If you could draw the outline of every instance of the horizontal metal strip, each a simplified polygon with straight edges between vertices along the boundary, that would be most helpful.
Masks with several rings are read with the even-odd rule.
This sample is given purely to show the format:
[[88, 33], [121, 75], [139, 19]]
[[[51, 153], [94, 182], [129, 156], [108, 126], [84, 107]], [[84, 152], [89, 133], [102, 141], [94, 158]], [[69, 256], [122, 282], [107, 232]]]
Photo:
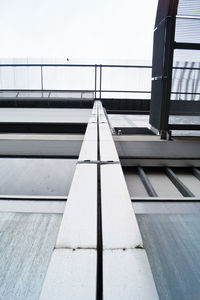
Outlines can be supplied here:
[[196, 19], [200, 20], [200, 16], [196, 15], [198, 16], [184, 15], [177, 15], [176, 18], [179, 19]]
[[196, 50], [200, 50], [200, 44], [198, 43], [180, 43], [174, 42], [174, 49], [181, 49]]
[[200, 124], [168, 124], [168, 128], [171, 130], [200, 130]]
[[56, 154], [52, 155], [46, 154], [34, 154], [34, 155], [30, 153], [31, 154], [1, 154], [0, 152], [0, 158], [11, 158], [16, 159], [14, 158], [30, 159], [44, 159], [42, 158], [49, 159], [76, 159], [78, 158], [77, 154], [76, 156], [70, 155], [62, 155]]
[[82, 140], [46, 140], [44, 135], [39, 138], [34, 140], [33, 135], [31, 139], [24, 139], [24, 133], [19, 140], [14, 138], [18, 136], [18, 134], [13, 134], [11, 139], [8, 138], [9, 134], [2, 134], [0, 137], [0, 157], [21, 157], [38, 157], [36, 158], [43, 157], [53, 157], [74, 158], [78, 158], [82, 142]]
[[131, 201], [134, 202], [200, 202], [200, 197], [186, 197], [178, 198], [172, 197], [174, 198], [158, 197], [131, 197]]
[[196, 167], [200, 167], [200, 159], [187, 159], [189, 158], [181, 159], [165, 159], [159, 158], [155, 159], [149, 158], [121, 158], [120, 156], [120, 161], [122, 166], [125, 167], [135, 167], [139, 166], [146, 167], [163, 167], [167, 166], [172, 167]]
[[128, 135], [132, 134], [137, 135], [155, 135], [149, 128], [145, 127], [114, 127], [114, 129], [120, 136], [120, 134], [124, 135]]
[[135, 159], [133, 160], [141, 159], [145, 159], [150, 160], [148, 159], [155, 160], [200, 160], [200, 157], [190, 157], [192, 158], [186, 157], [161, 157], [157, 156], [159, 157], [145, 156], [139, 156], [138, 154], [138, 157], [130, 156], [120, 156], [120, 159], [124, 160], [129, 159]]
[[15, 133], [63, 133], [85, 133], [87, 123], [42, 123], [36, 122], [32, 123], [24, 122], [0, 122], [0, 132], [2, 133], [6, 133], [10, 132]]
[[167, 201], [169, 202], [159, 202], [149, 201], [148, 203], [138, 202], [132, 202], [133, 207], [136, 214], [167, 214], [171, 215], [174, 214], [196, 214], [200, 215], [200, 203], [196, 201], [187, 202], [183, 202], [178, 201], [174, 202]]
[[33, 97], [29, 97], [25, 98], [25, 97], [21, 98], [9, 97], [4, 97], [0, 96], [0, 107], [16, 107], [23, 108], [21, 107], [36, 108], [87, 108], [92, 108], [93, 104], [93, 100], [88, 99], [90, 100], [84, 99], [85, 100], [79, 99], [74, 99], [74, 100], [66, 98], [59, 98], [53, 97], [49, 98], [37, 97], [39, 98]]
[[113, 65], [109, 64], [0, 64], [0, 67], [100, 67], [117, 68], [152, 68], [151, 66], [141, 65], [121, 65], [117, 64]]
[[27, 199], [22, 199], [24, 198], [18, 199], [6, 199], [4, 196], [4, 200], [0, 199], [0, 212], [4, 212], [29, 213], [48, 213], [52, 214], [53, 213], [57, 213], [61, 214], [64, 212], [65, 206], [65, 201], [61, 200], [47, 200], [47, 199], [44, 201], [40, 199]]
[[158, 140], [149, 142], [141, 139], [140, 141], [117, 141], [115, 142], [118, 152], [120, 158], [131, 158], [138, 159], [136, 158], [145, 159], [192, 159], [192, 160], [196, 159], [200, 159], [200, 142], [184, 141], [162, 141]]
[[51, 201], [49, 200], [56, 201], [67, 201], [67, 196], [54, 196], [34, 195], [2, 195], [1, 193], [0, 198], [0, 200], [18, 200], [23, 200], [45, 201]]

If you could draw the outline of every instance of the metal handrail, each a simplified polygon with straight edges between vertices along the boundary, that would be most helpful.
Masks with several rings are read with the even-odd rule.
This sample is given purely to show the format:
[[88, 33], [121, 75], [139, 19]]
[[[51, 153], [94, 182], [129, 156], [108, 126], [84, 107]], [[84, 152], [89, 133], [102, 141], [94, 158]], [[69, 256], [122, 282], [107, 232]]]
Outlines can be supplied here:
[[[14, 67], [12, 68], [21, 67], [39, 67], [40, 69], [41, 84], [41, 89], [0, 89], [0, 92], [15, 92], [13, 91], [20, 92], [49, 92], [49, 97], [51, 92], [94, 92], [94, 98], [96, 99], [98, 93], [100, 100], [103, 93], [117, 93], [134, 94], [132, 93], [139, 94], [151, 94], [151, 91], [131, 90], [117, 90], [109, 89], [111, 90], [106, 90], [102, 88], [103, 76], [103, 68], [117, 68], [146, 69], [150, 69], [153, 67], [149, 65], [123, 65], [115, 64], [117, 65], [107, 64], [63, 64], [43, 63], [37, 64], [39, 63], [33, 64], [14, 63], [0, 64], [0, 68], [2, 67], [4, 68], [9, 67], [7, 68]], [[43, 69], [49, 67], [64, 67], [68, 68], [71, 67], [92, 68], [94, 71], [94, 89], [87, 90], [78, 90], [76, 89], [72, 90], [68, 90], [64, 89], [60, 90], [44, 89]], [[192, 67], [174, 66], [173, 69], [178, 70], [176, 69], [185, 70], [200, 70], [200, 68], [196, 67]], [[171, 91], [171, 94], [194, 95], [199, 95], [200, 93], [188, 92], [177, 92]]]
[[[17, 64], [13, 64], [0, 64], [0, 68], [3, 67], [3, 68], [8, 67], [8, 68], [13, 67], [13, 68], [20, 67], [39, 67], [41, 71], [40, 70], [41, 84], [41, 89], [36, 89], [38, 90], [32, 89], [0, 89], [0, 92], [6, 92], [19, 91], [23, 92], [27, 91], [31, 92], [32, 91], [53, 92], [52, 88], [51, 90], [44, 89], [44, 85], [43, 70], [44, 68], [53, 67], [64, 67], [68, 68], [71, 67], [92, 68], [94, 71], [94, 90], [63, 90], [65, 89], [59, 90], [54, 90], [54, 92], [60, 91], [61, 92], [92, 92], [94, 93], [94, 97], [96, 100], [97, 96], [97, 92], [99, 94], [99, 98], [101, 99], [102, 93], [126, 93], [149, 94], [152, 92], [150, 91], [145, 91], [123, 90], [108, 90], [102, 89], [103, 69], [104, 68], [120, 68], [145, 69], [149, 69], [153, 68], [151, 66], [141, 65], [125, 65], [97, 64], [57, 64], [47, 63], [37, 64], [39, 63], [33, 64], [25, 64], [21, 63]], [[99, 75], [98, 77], [98, 73], [99, 71]], [[98, 78], [99, 76], [99, 80], [98, 82]]]

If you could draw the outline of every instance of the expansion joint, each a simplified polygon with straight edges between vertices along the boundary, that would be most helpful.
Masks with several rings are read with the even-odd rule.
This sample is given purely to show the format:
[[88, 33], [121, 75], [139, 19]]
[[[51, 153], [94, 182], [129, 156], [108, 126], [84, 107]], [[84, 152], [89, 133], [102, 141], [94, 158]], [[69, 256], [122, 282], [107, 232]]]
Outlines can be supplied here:
[[109, 161], [93, 160], [84, 160], [82, 161], [78, 161], [77, 164], [96, 164], [100, 165], [115, 164], [120, 164], [120, 162], [118, 161]]

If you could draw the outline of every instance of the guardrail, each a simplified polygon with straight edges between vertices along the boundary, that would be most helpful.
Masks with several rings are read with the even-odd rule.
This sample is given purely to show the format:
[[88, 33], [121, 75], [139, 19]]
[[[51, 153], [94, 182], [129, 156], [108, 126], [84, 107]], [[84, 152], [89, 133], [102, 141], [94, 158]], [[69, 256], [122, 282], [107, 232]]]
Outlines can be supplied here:
[[[150, 100], [151, 96], [151, 66], [143, 65], [122, 65], [100, 64], [0, 64], [0, 98], [8, 98], [12, 97], [17, 98], [31, 97], [36, 98], [49, 98], [56, 97], [63, 98], [94, 99], [117, 98], [140, 99]], [[195, 71], [200, 73], [200, 67], [188, 65], [188, 62], [184, 65], [175, 65], [173, 69], [175, 73], [173, 80], [174, 88], [172, 84], [171, 100], [200, 100], [200, 92], [196, 89], [191, 91], [191, 84], [183, 88], [181, 86], [185, 72]], [[38, 71], [34, 78], [37, 84], [32, 84], [30, 88], [25, 88], [15, 83], [21, 75], [32, 75], [33, 71], [31, 68]], [[62, 81], [62, 89], [59, 84], [60, 74], [67, 77], [66, 81]], [[23, 72], [17, 74], [17, 69], [23, 69]], [[58, 87], [54, 88], [56, 79]], [[70, 72], [65, 73], [66, 70], [74, 70]], [[74, 82], [78, 83], [74, 89]], [[8, 86], [9, 81], [14, 81]], [[49, 76], [51, 81], [49, 84]], [[60, 68], [59, 72], [56, 71]], [[31, 69], [30, 73], [27, 72]]]
[[[26, 72], [27, 68], [35, 68], [39, 70], [39, 74], [36, 75], [40, 77], [37, 83], [40, 82], [40, 86], [37, 85], [37, 88], [16, 88], [13, 83], [14, 88], [6, 88], [8, 87], [0, 83], [0, 97], [9, 97], [8, 93], [12, 93], [11, 97], [19, 98], [27, 93], [32, 97], [37, 97], [37, 95], [44, 98], [51, 98], [52, 93], [66, 93], [66, 98], [68, 93], [81, 93], [81, 98], [88, 93], [90, 94], [89, 99], [92, 92], [94, 99], [111, 98], [117, 98], [116, 95], [120, 98], [120, 96], [125, 97], [132, 98], [136, 95], [136, 99], [150, 99], [151, 89], [151, 66], [137, 65], [112, 65], [106, 64], [102, 65], [92, 64], [0, 64], [0, 71], [7, 68], [7, 76], [10, 70], [14, 81], [17, 76], [13, 75], [17, 68], [26, 68], [22, 71]], [[47, 81], [49, 73], [51, 74], [53, 68], [64, 68], [60, 70], [62, 75], [64, 69], [79, 69], [84, 70], [84, 73], [79, 74], [80, 70], [72, 74], [72, 77], [80, 83], [84, 80], [86, 88], [79, 87], [77, 88], [61, 89], [49, 88]], [[148, 72], [144, 83], [143, 75], [138, 80], [139, 70], [143, 70]], [[140, 89], [133, 89], [127, 88], [127, 86], [133, 87], [132, 85], [147, 86], [150, 88]], [[129, 70], [126, 76], [123, 71], [120, 79], [120, 70], [124, 70], [123, 69], [136, 71], [137, 75], [133, 72], [132, 77]], [[108, 81], [109, 75], [106, 73], [108, 69], [117, 70], [117, 75], [112, 73]], [[121, 80], [124, 80], [126, 88], [122, 88]], [[121, 85], [121, 88], [112, 88], [117, 85]], [[108, 82], [111, 79], [110, 85], [108, 89]], [[124, 76], [126, 77], [128, 82], [125, 82], [126, 80]], [[54, 77], [59, 76], [57, 73]], [[70, 81], [70, 76], [67, 80]], [[134, 83], [136, 81], [140, 84]], [[90, 69], [90, 75], [88, 72]], [[76, 73], [78, 76], [76, 79]], [[66, 80], [66, 86], [68, 83]]]

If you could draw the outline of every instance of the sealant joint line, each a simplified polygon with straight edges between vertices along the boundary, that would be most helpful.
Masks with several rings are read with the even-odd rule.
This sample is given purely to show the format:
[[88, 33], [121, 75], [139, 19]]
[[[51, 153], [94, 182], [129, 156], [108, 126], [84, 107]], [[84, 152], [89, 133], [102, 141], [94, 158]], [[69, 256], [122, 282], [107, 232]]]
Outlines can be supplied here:
[[95, 161], [91, 160], [92, 161], [88, 160], [83, 160], [85, 161], [78, 161], [77, 164], [96, 164], [105, 165], [110, 164], [108, 165], [113, 164], [120, 164], [120, 162], [118, 161], [107, 161], [95, 160], [97, 161], [93, 160]]
[[97, 167], [97, 273], [96, 294], [96, 299], [99, 300], [103, 300], [103, 246], [102, 227], [102, 218], [101, 197], [101, 167], [100, 163], [101, 159], [100, 150], [100, 142], [99, 121], [99, 107], [97, 107], [97, 158], [98, 162]]

